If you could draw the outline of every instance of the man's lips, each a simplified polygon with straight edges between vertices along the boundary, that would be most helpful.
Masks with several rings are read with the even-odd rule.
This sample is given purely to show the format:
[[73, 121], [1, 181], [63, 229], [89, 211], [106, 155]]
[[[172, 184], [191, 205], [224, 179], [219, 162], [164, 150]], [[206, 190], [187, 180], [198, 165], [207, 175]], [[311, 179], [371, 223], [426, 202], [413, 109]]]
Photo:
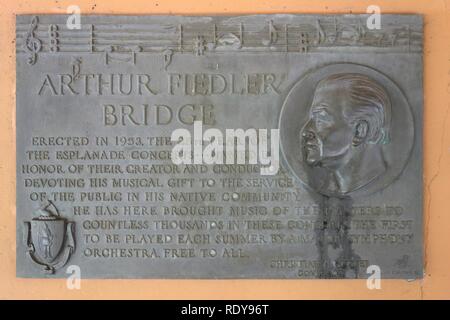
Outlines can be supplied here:
[[318, 147], [318, 145], [314, 143], [308, 142], [309, 143], [305, 143], [304, 146], [307, 149], [317, 149]]

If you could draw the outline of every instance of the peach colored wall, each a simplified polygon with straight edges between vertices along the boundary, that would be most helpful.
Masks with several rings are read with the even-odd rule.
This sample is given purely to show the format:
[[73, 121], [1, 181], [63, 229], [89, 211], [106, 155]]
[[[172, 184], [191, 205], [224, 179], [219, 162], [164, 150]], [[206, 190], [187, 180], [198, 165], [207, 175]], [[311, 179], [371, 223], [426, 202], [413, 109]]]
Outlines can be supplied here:
[[[346, 299], [350, 298], [367, 299], [393, 298], [408, 299], [450, 298], [450, 118], [450, 0], [372, 0], [368, 1], [274, 0], [228, 0], [224, 1], [202, 0], [106, 0], [100, 1], [78, 0], [62, 1], [34, 0], [0, 0], [0, 146], [0, 298], [7, 299], [15, 298], [44, 299], [126, 298], [167, 299], [173, 298], [212, 299], [232, 298], [237, 299], [303, 299], [307, 298], [322, 299]], [[381, 7], [383, 13], [419, 13], [425, 16], [425, 40], [424, 73], [425, 87], [424, 126], [424, 173], [425, 199], [424, 203], [425, 225], [426, 275], [424, 279], [410, 282], [402, 280], [382, 280], [382, 290], [367, 290], [364, 280], [117, 280], [82, 280], [81, 290], [67, 290], [65, 279], [45, 280], [16, 279], [15, 274], [15, 76], [15, 14], [44, 13], [64, 14], [68, 5], [79, 5], [83, 14], [238, 14], [261, 13], [365, 13], [367, 6], [375, 4]]]

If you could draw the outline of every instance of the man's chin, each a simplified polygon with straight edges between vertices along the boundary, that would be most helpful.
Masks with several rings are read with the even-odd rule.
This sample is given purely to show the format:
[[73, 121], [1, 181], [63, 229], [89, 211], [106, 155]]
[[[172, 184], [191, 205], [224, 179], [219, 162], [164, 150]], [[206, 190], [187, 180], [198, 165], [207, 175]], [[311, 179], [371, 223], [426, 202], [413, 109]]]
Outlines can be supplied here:
[[321, 160], [317, 158], [313, 157], [308, 157], [308, 155], [306, 158], [306, 162], [309, 166], [313, 167], [317, 167], [321, 166]]

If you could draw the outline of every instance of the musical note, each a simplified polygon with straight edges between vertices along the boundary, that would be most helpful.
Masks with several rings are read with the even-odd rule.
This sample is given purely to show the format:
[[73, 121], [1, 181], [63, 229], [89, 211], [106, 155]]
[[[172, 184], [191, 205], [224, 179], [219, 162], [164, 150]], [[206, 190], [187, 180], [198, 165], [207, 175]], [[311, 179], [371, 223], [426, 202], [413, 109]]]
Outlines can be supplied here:
[[206, 49], [206, 41], [205, 41], [203, 36], [197, 36], [194, 42], [194, 52], [196, 56], [200, 56], [203, 55]]
[[314, 42], [315, 45], [318, 45], [323, 43], [326, 38], [326, 35], [320, 23], [320, 21], [318, 18], [316, 21], [316, 38]]
[[[125, 46], [109, 46], [104, 49], [105, 58], [105, 65], [109, 65], [110, 61], [129, 62], [131, 62], [134, 66], [136, 63], [136, 55], [138, 52], [142, 52], [142, 47], [140, 46], [131, 46], [133, 47]], [[131, 53], [131, 57], [129, 56]]]
[[390, 33], [392, 34], [388, 34], [390, 35], [388, 36], [391, 43], [391, 46], [394, 47], [396, 43], [398, 36], [398, 34], [396, 33]]
[[59, 51], [59, 49], [58, 42], [59, 44], [58, 37], [58, 26], [54, 24], [51, 24], [48, 29], [49, 41], [49, 48], [50, 52], [55, 53]]
[[365, 32], [362, 28], [362, 27], [359, 22], [357, 25], [352, 25], [350, 24], [343, 27], [341, 31], [341, 40], [351, 44], [352, 45], [357, 45], [361, 43], [363, 43], [363, 37], [365, 37]]
[[238, 36], [237, 36], [233, 33], [229, 32], [221, 36], [218, 40], [218, 44], [217, 49], [220, 50], [228, 50], [233, 49], [231, 50], [239, 49], [242, 47], [242, 43]]
[[364, 40], [366, 35], [366, 30], [361, 21], [362, 20], [358, 20], [358, 32], [359, 38], [358, 36], [358, 41], [361, 40], [365, 41]]
[[384, 39], [384, 34], [382, 33], [376, 33], [374, 36], [374, 37], [376, 41], [377, 46], [381, 46], [382, 45], [383, 37]]
[[239, 49], [241, 48], [244, 43], [244, 27], [242, 22], [241, 21], [240, 26], [239, 33], [240, 45]]
[[131, 47], [132, 55], [132, 57], [133, 65], [137, 64], [136, 63], [136, 57], [138, 52], [142, 52], [142, 50], [143, 50], [141, 46], [136, 46], [138, 45]]
[[289, 46], [288, 31], [289, 33], [288, 29], [288, 25], [286, 23], [284, 26], [285, 45], [285, 51], [288, 52], [289, 52]]
[[338, 25], [337, 20], [335, 17], [333, 20], [334, 32], [329, 34], [327, 37], [327, 41], [331, 44], [335, 44], [338, 38]]
[[37, 57], [37, 53], [41, 50], [42, 46], [42, 45], [41, 41], [37, 38], [36, 38], [34, 33], [38, 27], [38, 23], [39, 21], [37, 16], [33, 16], [29, 29], [27, 33], [26, 38], [24, 44], [24, 50], [28, 52], [30, 56], [29, 55], [28, 60], [27, 59], [28, 64], [33, 65], [36, 63]]
[[164, 70], [167, 71], [167, 67], [171, 64], [173, 55], [174, 54], [173, 50], [169, 49], [167, 49], [163, 51], [164, 65]]
[[269, 46], [277, 42], [278, 38], [278, 34], [276, 29], [274, 25], [272, 20], [270, 20], [269, 23], [269, 40], [265, 39], [261, 42], [266, 46]]
[[94, 51], [94, 26], [92, 23], [90, 26], [90, 39], [89, 37], [90, 52], [93, 53]]
[[408, 41], [408, 52], [411, 52], [411, 30], [410, 25], [407, 25]]
[[179, 29], [178, 27], [179, 32], [179, 36], [178, 41], [179, 52], [182, 53], [183, 51], [183, 28], [182, 24], [179, 24]]
[[213, 43], [211, 47], [211, 49], [215, 49], [217, 46], [217, 26], [214, 22], [213, 27]]
[[308, 52], [308, 35], [306, 33], [302, 33], [300, 34], [299, 47], [299, 51], [304, 53]]
[[72, 78], [74, 81], [79, 79], [80, 78], [81, 70], [81, 64], [82, 62], [81, 58], [77, 57], [79, 58], [73, 58], [72, 65]]
[[114, 49], [113, 46], [109, 46], [104, 49], [105, 64], [108, 65], [109, 63], [109, 53], [112, 53]]

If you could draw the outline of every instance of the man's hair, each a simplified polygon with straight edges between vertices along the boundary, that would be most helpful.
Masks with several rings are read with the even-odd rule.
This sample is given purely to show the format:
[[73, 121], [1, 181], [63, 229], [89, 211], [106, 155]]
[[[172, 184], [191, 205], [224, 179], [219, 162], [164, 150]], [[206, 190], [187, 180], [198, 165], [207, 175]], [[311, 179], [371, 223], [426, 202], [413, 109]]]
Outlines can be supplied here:
[[373, 144], [386, 144], [390, 141], [391, 109], [391, 103], [388, 95], [386, 91], [378, 82], [367, 76], [355, 73], [345, 73], [341, 74], [334, 74], [322, 80], [318, 83], [317, 88], [324, 86], [337, 85], [347, 91], [351, 100], [350, 103], [352, 107], [349, 114], [344, 114], [344, 116], [349, 118], [351, 123], [355, 123], [362, 120], [367, 121], [369, 125], [368, 138], [367, 142]]

